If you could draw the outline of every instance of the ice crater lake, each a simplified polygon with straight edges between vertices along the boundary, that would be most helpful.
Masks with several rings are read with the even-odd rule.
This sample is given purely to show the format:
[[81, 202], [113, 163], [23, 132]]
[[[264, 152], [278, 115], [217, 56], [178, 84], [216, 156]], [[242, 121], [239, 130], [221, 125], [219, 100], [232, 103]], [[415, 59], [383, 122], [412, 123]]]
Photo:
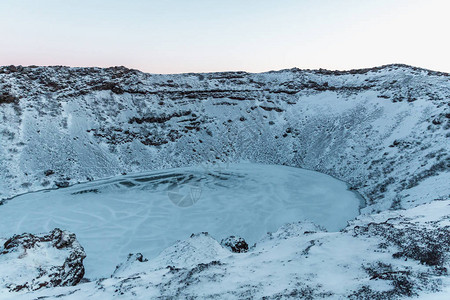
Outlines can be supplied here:
[[87, 278], [107, 277], [113, 272], [116, 265], [125, 261], [128, 254], [140, 252], [147, 258], [155, 257], [163, 250], [178, 240], [185, 240], [191, 233], [208, 232], [219, 241], [227, 236], [236, 235], [244, 237], [250, 246], [270, 231], [275, 231], [285, 223], [309, 220], [331, 231], [337, 231], [346, 226], [347, 222], [357, 216], [363, 203], [359, 195], [349, 190], [347, 184], [325, 174], [293, 167], [244, 163], [240, 164], [224, 165], [219, 169], [200, 167], [181, 168], [127, 175], [76, 185], [68, 188], [29, 193], [13, 198], [0, 207], [0, 237], [7, 237], [25, 232], [36, 233], [47, 232], [56, 227], [74, 232], [87, 253], [85, 264]]

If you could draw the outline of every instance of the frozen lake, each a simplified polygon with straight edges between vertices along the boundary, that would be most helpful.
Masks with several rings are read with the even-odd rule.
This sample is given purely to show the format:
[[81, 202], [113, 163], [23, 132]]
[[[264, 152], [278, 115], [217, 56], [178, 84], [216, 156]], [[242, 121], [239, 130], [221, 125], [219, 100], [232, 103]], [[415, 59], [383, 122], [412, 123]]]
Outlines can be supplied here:
[[76, 185], [65, 189], [50, 190], [21, 195], [0, 206], [0, 237], [6, 237], [25, 232], [37, 233], [49, 231], [56, 227], [74, 232], [88, 254], [85, 262], [87, 279], [111, 275], [116, 265], [126, 260], [128, 253], [142, 252], [146, 258], [154, 257], [177, 240], [187, 239], [190, 234], [206, 231], [219, 241], [230, 235], [238, 235], [246, 239], [251, 246], [268, 231], [274, 231], [283, 224], [308, 219], [330, 231], [336, 231], [345, 227], [347, 221], [358, 215], [361, 202], [359, 195], [349, 190], [346, 183], [324, 174], [292, 167], [252, 164], [224, 165], [221, 169], [197, 168], [182, 168], [128, 175]]

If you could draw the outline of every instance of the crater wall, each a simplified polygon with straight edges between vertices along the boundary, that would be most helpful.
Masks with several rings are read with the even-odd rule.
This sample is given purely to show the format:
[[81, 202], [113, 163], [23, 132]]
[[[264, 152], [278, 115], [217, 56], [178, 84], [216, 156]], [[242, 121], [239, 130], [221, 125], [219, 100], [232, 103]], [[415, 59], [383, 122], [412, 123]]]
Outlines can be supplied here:
[[450, 166], [450, 78], [449, 74], [400, 65], [390, 65], [377, 68], [347, 71], [305, 70], [294, 69], [256, 74], [240, 72], [168, 75], [147, 74], [125, 68], [11, 67], [0, 67], [0, 200], [25, 192], [56, 187], [127, 173], [199, 164], [209, 168], [226, 168], [227, 163], [245, 161], [301, 167], [329, 174], [347, 182], [364, 196], [369, 206], [365, 212], [403, 208], [450, 196]]

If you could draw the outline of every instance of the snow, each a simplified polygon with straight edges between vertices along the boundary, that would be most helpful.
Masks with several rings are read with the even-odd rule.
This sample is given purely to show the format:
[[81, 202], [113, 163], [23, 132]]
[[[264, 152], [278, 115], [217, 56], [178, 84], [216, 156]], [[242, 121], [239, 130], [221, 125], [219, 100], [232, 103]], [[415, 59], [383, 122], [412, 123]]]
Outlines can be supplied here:
[[[40, 246], [30, 249], [23, 249], [23, 251], [19, 251], [6, 255], [0, 255], [0, 268], [1, 272], [0, 281], [0, 286], [4, 287], [5, 285], [13, 283], [20, 284], [28, 282], [31, 284], [32, 280], [38, 276], [42, 272], [43, 266], [60, 266], [64, 265], [65, 258], [68, 257], [69, 250], [63, 249], [57, 249], [48, 243], [41, 243]], [[2, 247], [5, 240], [0, 239]], [[40, 280], [45, 281], [41, 276]]]
[[[450, 75], [402, 65], [390, 65], [377, 68], [345, 72], [320, 70], [287, 70], [257, 74], [238, 72], [201, 74], [157, 75], [119, 68], [112, 69], [52, 67], [25, 68], [14, 71], [0, 66], [0, 90], [18, 98], [17, 103], [0, 104], [0, 200], [31, 192], [4, 202], [0, 209], [0, 238], [23, 232], [45, 232], [57, 227], [74, 231], [87, 252], [87, 278], [109, 277], [71, 287], [12, 294], [0, 287], [0, 299], [34, 299], [40, 297], [75, 299], [102, 299], [120, 297], [127, 299], [170, 298], [280, 298], [284, 296], [343, 299], [368, 287], [370, 292], [390, 292], [394, 286], [393, 280], [371, 278], [366, 269], [382, 263], [395, 271], [410, 272], [404, 279], [413, 285], [413, 292], [423, 299], [448, 299], [450, 282], [448, 274], [437, 274], [437, 268], [423, 264], [414, 258], [394, 259], [393, 254], [404, 249], [380, 235], [353, 233], [356, 226], [366, 227], [372, 222], [388, 224], [401, 233], [431, 236], [435, 232], [445, 236], [449, 225], [449, 113]], [[242, 236], [254, 247], [247, 253], [234, 254], [221, 247], [220, 238], [232, 234]], [[321, 172], [346, 182], [368, 202], [355, 221], [361, 201], [343, 182], [305, 169]], [[88, 182], [65, 189], [41, 191], [61, 184]], [[168, 117], [166, 121], [133, 123], [133, 119], [143, 120], [149, 117]], [[179, 179], [178, 184], [163, 179], [147, 180], [157, 174]], [[139, 263], [130, 253], [143, 252], [149, 261]], [[311, 220], [331, 231], [325, 232], [317, 226], [303, 219]], [[281, 165], [304, 168], [270, 167], [266, 165]], [[15, 263], [4, 261], [5, 265], [12, 270]], [[111, 84], [124, 92], [112, 91]], [[54, 174], [46, 176], [46, 170], [52, 170]], [[33, 262], [23, 261], [24, 268]], [[243, 168], [242, 162], [253, 163]], [[122, 265], [113, 273], [115, 264]]]
[[[256, 74], [240, 72], [169, 75], [147, 74], [123, 68], [110, 69], [50, 67], [27, 68], [14, 72], [3, 69], [0, 73], [0, 89], [20, 99], [17, 104], [2, 104], [0, 111], [0, 200], [19, 194], [54, 187], [57, 181], [67, 181], [71, 184], [129, 173], [196, 165], [203, 162], [239, 162], [243, 160], [256, 163], [285, 165], [310, 169], [331, 175], [352, 185], [368, 200], [367, 213], [389, 209], [395, 200], [398, 207], [411, 207], [449, 194], [447, 189], [427, 189], [427, 196], [409, 193], [405, 186], [421, 186], [423, 180], [446, 172], [429, 170], [447, 159], [448, 127], [446, 99], [450, 97], [448, 74], [429, 71], [401, 65], [392, 65], [349, 73], [294, 69]], [[144, 122], [140, 124], [129, 122], [133, 118], [168, 115], [191, 111], [189, 115], [174, 117], [163, 123]], [[107, 83], [123, 89], [124, 93], [116, 93], [102, 85]], [[49, 169], [54, 170], [54, 175], [46, 177], [42, 174]], [[428, 174], [423, 178], [412, 178], [411, 174]], [[394, 141], [400, 142], [397, 147], [391, 147]], [[62, 88], [55, 90], [53, 82]], [[261, 107], [278, 109], [268, 111]]]
[[[396, 259], [391, 256], [395, 248], [382, 249], [378, 246], [383, 240], [375, 236], [362, 237], [353, 234], [352, 226], [341, 232], [323, 232], [316, 226], [308, 222], [296, 222], [280, 227], [277, 231], [267, 235], [246, 253], [233, 253], [221, 247], [219, 243], [209, 235], [200, 233], [178, 242], [169, 247], [156, 257], [142, 262], [130, 259], [122, 265], [111, 277], [70, 287], [40, 290], [33, 293], [0, 294], [0, 298], [5, 299], [12, 295], [16, 299], [25, 299], [41, 297], [56, 297], [64, 299], [88, 299], [122, 298], [144, 299], [160, 297], [185, 299], [190, 297], [232, 299], [272, 297], [279, 295], [292, 295], [298, 299], [303, 292], [314, 298], [335, 299], [344, 299], [364, 286], [368, 286], [372, 291], [381, 292], [395, 289], [389, 280], [375, 279], [364, 269], [382, 262], [389, 265], [394, 270], [408, 270], [410, 274], [408, 280], [413, 281], [434, 269], [412, 259]], [[366, 224], [371, 221], [390, 222], [399, 226], [403, 223], [410, 222], [416, 224], [418, 229], [432, 222], [445, 220], [450, 213], [450, 201], [437, 201], [408, 210], [384, 212], [376, 215], [358, 217], [357, 224]], [[449, 290], [450, 278], [447, 274], [439, 278], [425, 277], [427, 281], [419, 284], [417, 291], [417, 299], [444, 299]], [[431, 286], [442, 280], [439, 290], [432, 294], [426, 284]]]
[[[50, 190], [22, 195], [6, 202], [0, 209], [0, 236], [6, 237], [23, 232], [46, 232], [56, 227], [74, 232], [88, 254], [85, 263], [87, 278], [97, 278], [110, 275], [114, 267], [123, 261], [130, 252], [141, 252], [147, 257], [154, 257], [177, 240], [181, 240], [193, 233], [207, 231], [218, 240], [234, 235], [242, 236], [251, 246], [269, 231], [274, 231], [283, 224], [300, 220], [309, 220], [333, 232], [345, 227], [347, 222], [359, 214], [361, 199], [356, 193], [349, 191], [345, 183], [320, 173], [291, 167], [242, 163], [225, 165], [219, 169], [205, 166], [196, 168], [181, 168], [123, 176], [77, 185], [64, 189]], [[180, 203], [177, 197], [186, 197], [185, 203]], [[201, 191], [197, 196], [191, 194], [194, 189]]]

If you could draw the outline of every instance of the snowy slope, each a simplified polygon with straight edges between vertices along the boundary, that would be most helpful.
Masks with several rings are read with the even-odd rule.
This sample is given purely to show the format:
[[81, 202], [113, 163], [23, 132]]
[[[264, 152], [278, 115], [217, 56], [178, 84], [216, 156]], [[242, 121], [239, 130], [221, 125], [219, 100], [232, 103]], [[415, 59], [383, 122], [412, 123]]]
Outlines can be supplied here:
[[270, 164], [281, 164], [315, 170], [334, 176], [349, 183], [362, 194], [371, 205], [366, 211], [405, 207], [448, 196], [449, 162], [448, 142], [450, 131], [450, 75], [401, 65], [390, 65], [378, 68], [351, 71], [301, 70], [296, 69], [256, 74], [240, 72], [202, 74], [154, 75], [124, 68], [0, 67], [0, 119], [0, 177], [0, 197], [7, 198], [24, 192], [133, 172], [209, 163], [249, 161]]

